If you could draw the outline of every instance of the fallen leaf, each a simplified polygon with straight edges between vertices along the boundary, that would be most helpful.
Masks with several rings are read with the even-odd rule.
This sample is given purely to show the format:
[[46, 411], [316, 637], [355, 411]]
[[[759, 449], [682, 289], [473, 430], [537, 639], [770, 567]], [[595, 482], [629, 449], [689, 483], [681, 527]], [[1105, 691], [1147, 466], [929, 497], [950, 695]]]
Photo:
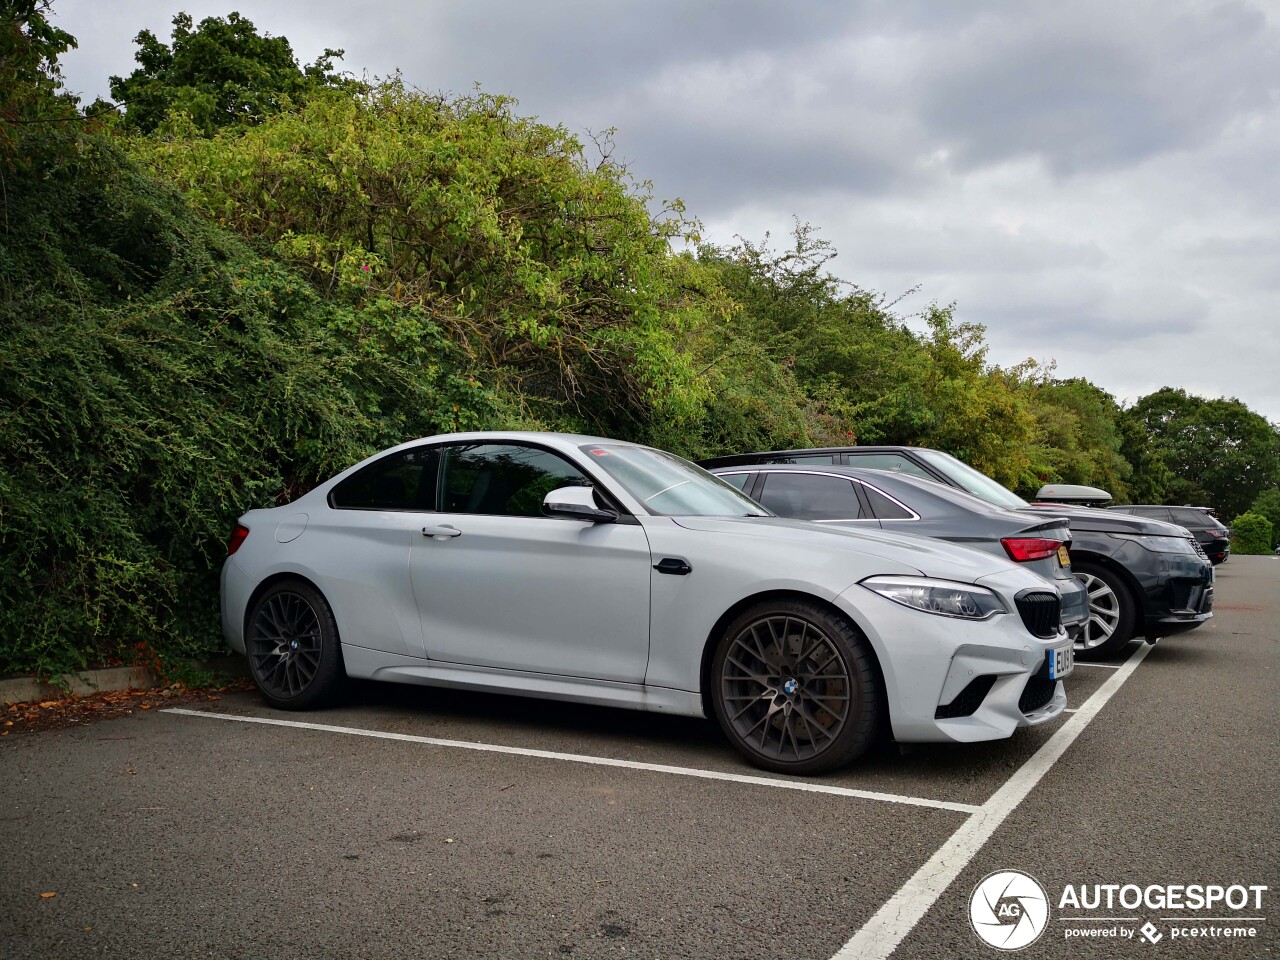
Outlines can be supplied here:
[[51, 892], [43, 892], [39, 895], [41, 899], [50, 899], [56, 897], [56, 892], [49, 891]]
[[151, 704], [147, 703], [140, 704], [141, 710], [147, 710], [151, 709]]

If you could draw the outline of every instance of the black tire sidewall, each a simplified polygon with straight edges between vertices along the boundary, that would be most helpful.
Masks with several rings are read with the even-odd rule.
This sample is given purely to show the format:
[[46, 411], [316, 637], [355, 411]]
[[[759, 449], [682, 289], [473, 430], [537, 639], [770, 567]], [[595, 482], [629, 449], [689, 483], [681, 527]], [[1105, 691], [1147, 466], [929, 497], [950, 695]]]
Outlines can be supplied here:
[[[761, 603], [744, 611], [730, 623], [718, 638], [708, 683], [715, 716], [723, 732], [734, 748], [754, 765], [775, 772], [802, 775], [833, 771], [857, 759], [876, 741], [881, 725], [882, 684], [869, 645], [859, 630], [845, 619], [817, 605], [797, 600], [781, 600]], [[760, 753], [742, 739], [734, 729], [723, 701], [721, 677], [725, 659], [734, 640], [751, 622], [767, 617], [782, 615], [805, 621], [827, 636], [835, 646], [849, 677], [850, 690], [856, 698], [844, 726], [833, 744], [816, 756], [798, 761], [784, 761]]]
[[[329, 605], [323, 596], [315, 587], [303, 580], [286, 580], [274, 584], [257, 598], [246, 619], [245, 647], [251, 676], [261, 695], [272, 706], [280, 709], [297, 710], [311, 709], [331, 703], [340, 693], [346, 679], [336, 621]], [[291, 593], [303, 598], [315, 612], [321, 631], [320, 660], [314, 675], [305, 688], [293, 697], [283, 697], [265, 687], [259, 676], [252, 657], [250, 632], [260, 610], [272, 598], [283, 593]]]
[[1113, 657], [1127, 646], [1134, 637], [1137, 617], [1137, 605], [1130, 590], [1119, 575], [1104, 566], [1087, 562], [1074, 564], [1075, 572], [1093, 577], [1104, 583], [1117, 598], [1118, 618], [1115, 630], [1111, 637], [1099, 645], [1079, 652], [1078, 656], [1085, 660]]

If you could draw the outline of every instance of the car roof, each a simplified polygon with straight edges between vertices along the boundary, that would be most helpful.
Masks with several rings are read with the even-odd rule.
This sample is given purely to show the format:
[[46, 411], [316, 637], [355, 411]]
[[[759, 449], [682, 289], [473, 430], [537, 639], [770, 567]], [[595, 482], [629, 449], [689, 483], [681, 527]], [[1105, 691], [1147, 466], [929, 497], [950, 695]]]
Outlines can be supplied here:
[[841, 465], [811, 464], [738, 464], [713, 467], [710, 472], [717, 473], [749, 469], [753, 472], [788, 473], [816, 473], [847, 477], [864, 481], [902, 499], [910, 507], [909, 497], [922, 496], [944, 501], [970, 511], [992, 517], [1015, 518], [1028, 524], [1041, 523], [1050, 518], [1029, 520], [1028, 516], [979, 498], [961, 489], [899, 471]]

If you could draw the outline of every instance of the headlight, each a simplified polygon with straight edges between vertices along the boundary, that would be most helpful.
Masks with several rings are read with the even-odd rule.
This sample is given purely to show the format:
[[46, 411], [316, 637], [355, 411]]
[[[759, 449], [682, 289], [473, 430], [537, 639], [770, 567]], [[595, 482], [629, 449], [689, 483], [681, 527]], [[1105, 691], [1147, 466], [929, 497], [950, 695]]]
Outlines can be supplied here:
[[985, 588], [974, 585], [934, 579], [882, 576], [876, 576], [861, 581], [861, 585], [890, 600], [912, 608], [938, 615], [973, 620], [985, 620], [994, 615], [1007, 612], [1007, 608], [995, 593]]
[[1112, 533], [1111, 536], [1118, 539], [1136, 542], [1149, 551], [1161, 553], [1191, 554], [1196, 555], [1197, 551], [1193, 543], [1192, 539], [1173, 536], [1167, 536]]

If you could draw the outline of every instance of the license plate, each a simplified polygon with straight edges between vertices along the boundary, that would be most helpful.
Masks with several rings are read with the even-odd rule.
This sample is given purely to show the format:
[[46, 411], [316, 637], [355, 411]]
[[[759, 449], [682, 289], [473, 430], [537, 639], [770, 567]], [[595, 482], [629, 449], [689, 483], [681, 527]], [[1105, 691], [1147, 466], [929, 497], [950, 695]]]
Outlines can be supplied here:
[[1060, 679], [1070, 674], [1074, 667], [1074, 647], [1068, 647], [1049, 651], [1048, 657], [1049, 679], [1055, 680]]
[[1070, 561], [1068, 549], [1064, 546], [1060, 546], [1057, 551], [1058, 558], [1062, 567], [1070, 567]]

